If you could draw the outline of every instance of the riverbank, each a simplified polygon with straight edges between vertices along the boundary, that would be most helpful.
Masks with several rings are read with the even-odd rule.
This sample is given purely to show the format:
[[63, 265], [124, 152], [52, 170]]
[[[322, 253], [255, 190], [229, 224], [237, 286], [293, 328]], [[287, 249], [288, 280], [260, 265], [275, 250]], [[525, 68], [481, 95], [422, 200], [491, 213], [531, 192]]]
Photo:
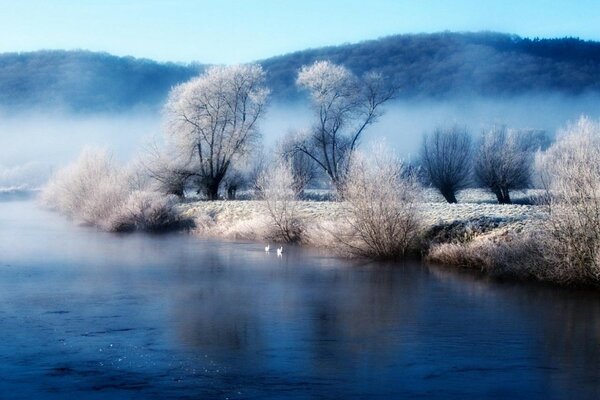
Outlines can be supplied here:
[[[461, 193], [458, 204], [447, 204], [432, 191], [425, 191], [424, 201], [418, 204], [415, 210], [419, 215], [421, 237], [417, 250], [424, 259], [430, 262], [480, 269], [494, 275], [509, 275], [523, 277], [533, 277], [544, 280], [551, 280], [512, 259], [523, 250], [522, 243], [530, 243], [532, 237], [546, 216], [544, 208], [538, 205], [526, 204], [495, 205], [491, 196], [481, 190], [468, 190]], [[190, 202], [179, 205], [181, 215], [194, 221], [194, 234], [207, 237], [269, 242], [274, 239], [271, 220], [266, 212], [264, 202], [253, 200], [236, 201]], [[326, 248], [335, 248], [335, 236], [330, 233], [345, 220], [343, 203], [328, 201], [299, 201], [294, 204], [296, 215], [303, 225], [302, 245]], [[529, 198], [536, 193], [525, 192], [515, 198], [522, 203], [530, 203]], [[515, 248], [517, 253], [507, 250]]]

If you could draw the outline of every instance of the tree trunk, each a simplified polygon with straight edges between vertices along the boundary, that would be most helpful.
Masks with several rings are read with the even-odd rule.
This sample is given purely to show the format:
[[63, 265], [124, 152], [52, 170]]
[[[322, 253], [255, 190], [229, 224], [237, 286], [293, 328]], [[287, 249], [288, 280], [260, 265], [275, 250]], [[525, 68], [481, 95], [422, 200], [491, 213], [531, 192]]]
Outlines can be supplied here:
[[503, 203], [501, 204], [512, 204], [511, 199], [510, 197], [508, 188], [504, 188], [502, 189]]
[[457, 200], [453, 191], [449, 190], [443, 190], [445, 191], [441, 191], [441, 193], [447, 202], [452, 204], [457, 203]]
[[499, 188], [497, 189], [493, 189], [493, 191], [497, 198], [498, 203], [501, 204], [511, 204], [511, 198], [510, 200], [509, 190], [506, 188]]
[[218, 200], [219, 196], [219, 192], [220, 180], [214, 179], [212, 179], [205, 184], [204, 188], [204, 192], [208, 200], [215, 201], [213, 200]]
[[228, 200], [235, 200], [236, 196], [237, 189], [235, 186], [231, 186], [227, 188], [227, 194]]

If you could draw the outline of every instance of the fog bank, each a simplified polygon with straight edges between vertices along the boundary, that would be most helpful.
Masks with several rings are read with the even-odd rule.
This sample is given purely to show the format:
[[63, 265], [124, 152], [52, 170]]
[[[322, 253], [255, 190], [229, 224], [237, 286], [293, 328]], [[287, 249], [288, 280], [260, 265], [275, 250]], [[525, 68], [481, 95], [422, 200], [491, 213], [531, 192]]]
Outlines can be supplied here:
[[[422, 100], [408, 101], [398, 100], [383, 107], [384, 115], [364, 133], [362, 144], [384, 140], [399, 152], [402, 156], [412, 158], [418, 149], [423, 133], [430, 132], [436, 127], [454, 124], [467, 126], [472, 134], [477, 135], [484, 129], [493, 125], [504, 124], [511, 128], [530, 129], [542, 129], [552, 134], [569, 122], [577, 119], [582, 115], [587, 115], [593, 118], [600, 118], [600, 95], [577, 96], [577, 97], [550, 94], [534, 96], [523, 96], [510, 98], [496, 99], [473, 97], [448, 100]], [[273, 143], [290, 130], [310, 127], [312, 115], [308, 105], [298, 103], [290, 106], [273, 105], [269, 110], [265, 121], [262, 126], [266, 145]]]
[[[127, 161], [154, 139], [163, 137], [160, 113], [139, 112], [128, 114], [102, 114], [90, 115], [42, 112], [36, 110], [29, 113], [10, 114], [0, 112], [0, 187], [39, 187], [55, 169], [71, 161], [86, 146], [97, 146], [109, 148], [120, 161]], [[430, 100], [408, 101], [398, 100], [385, 106], [383, 116], [365, 132], [362, 144], [384, 140], [404, 157], [414, 159], [423, 133], [428, 132], [441, 125], [458, 124], [467, 126], [473, 134], [477, 134], [483, 129], [495, 124], [505, 124], [509, 127], [543, 129], [551, 133], [583, 114], [600, 119], [600, 95], [594, 95], [573, 97], [549, 94], [545, 95], [498, 99], [480, 98], [467, 98], [439, 101]], [[274, 102], [268, 109], [260, 125], [263, 146], [267, 152], [272, 149], [277, 141], [290, 131], [309, 128], [313, 122], [313, 116], [308, 103], [283, 104]]]
[[119, 160], [126, 160], [130, 158], [154, 137], [160, 134], [161, 128], [160, 115], [147, 113], [139, 113], [128, 115], [118, 114], [83, 115], [79, 114], [37, 112], [10, 114], [0, 112], [0, 187], [39, 187], [56, 168], [73, 160], [82, 149], [87, 146], [107, 147]]

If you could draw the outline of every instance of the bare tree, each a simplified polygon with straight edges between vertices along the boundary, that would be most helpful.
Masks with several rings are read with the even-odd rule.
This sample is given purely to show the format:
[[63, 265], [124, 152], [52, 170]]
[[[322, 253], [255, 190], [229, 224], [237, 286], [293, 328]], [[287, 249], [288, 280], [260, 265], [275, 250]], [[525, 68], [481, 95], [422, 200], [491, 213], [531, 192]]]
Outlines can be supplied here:
[[259, 179], [260, 177], [267, 168], [268, 162], [268, 158], [263, 149], [259, 149], [255, 152], [253, 152], [252, 156], [248, 162], [246, 174], [247, 174], [247, 181], [249, 189], [253, 190], [258, 193]]
[[307, 136], [301, 132], [299, 133], [290, 133], [278, 144], [276, 154], [282, 159], [289, 163], [293, 176], [294, 185], [297, 192], [301, 196], [307, 186], [313, 182], [318, 177], [317, 165], [313, 159], [304, 152], [296, 150], [301, 146]]
[[189, 178], [197, 175], [189, 157], [182, 155], [179, 149], [169, 146], [166, 148], [159, 147], [156, 143], [152, 143], [145, 151], [139, 161], [143, 169], [154, 182], [155, 190], [167, 194], [172, 194], [181, 198], [185, 197], [185, 191]]
[[528, 188], [531, 183], [533, 160], [534, 155], [529, 146], [528, 136], [524, 135], [522, 131], [509, 130], [505, 127], [495, 127], [490, 130], [483, 132], [475, 157], [474, 168], [475, 177], [479, 184], [490, 189], [496, 196], [499, 204], [511, 204], [510, 191]]
[[224, 180], [224, 184], [227, 194], [227, 200], [235, 200], [237, 195], [238, 190], [243, 189], [248, 183], [248, 177], [246, 172], [239, 169], [234, 167], [230, 168], [229, 169]]
[[167, 122], [168, 139], [178, 151], [178, 158], [187, 159], [187, 171], [192, 172], [200, 188], [209, 199], [217, 199], [221, 183], [230, 167], [235, 160], [246, 153], [254, 140], [258, 137], [257, 122], [264, 112], [268, 91], [264, 84], [265, 75], [260, 65], [237, 65], [225, 67], [213, 67], [198, 77], [172, 88], [165, 110]]
[[356, 148], [365, 129], [380, 117], [380, 106], [392, 98], [396, 91], [385, 82], [379, 73], [367, 73], [360, 80], [345, 67], [326, 61], [318, 61], [309, 66], [303, 66], [298, 74], [297, 85], [309, 92], [317, 120], [306, 140], [298, 143], [296, 150], [305, 154], [327, 173], [335, 187], [340, 189], [348, 169], [349, 156]]
[[420, 152], [420, 163], [423, 168], [428, 180], [444, 197], [448, 203], [456, 203], [456, 192], [467, 187], [470, 182], [472, 155], [472, 139], [466, 129], [456, 126], [445, 129], [441, 128], [435, 129], [431, 135], [424, 135]]

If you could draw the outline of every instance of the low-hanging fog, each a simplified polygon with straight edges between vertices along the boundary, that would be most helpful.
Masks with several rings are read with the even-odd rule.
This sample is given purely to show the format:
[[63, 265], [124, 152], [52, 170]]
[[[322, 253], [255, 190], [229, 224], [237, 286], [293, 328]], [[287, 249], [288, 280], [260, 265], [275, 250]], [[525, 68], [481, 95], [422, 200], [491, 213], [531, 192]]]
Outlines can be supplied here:
[[[405, 158], [411, 158], [419, 148], [422, 134], [430, 131], [437, 127], [456, 124], [467, 126], [472, 134], [476, 136], [484, 129], [494, 125], [505, 125], [512, 128], [527, 129], [543, 129], [552, 135], [561, 127], [583, 115], [595, 118], [600, 117], [600, 95], [568, 96], [556, 94], [535, 95], [496, 99], [475, 97], [446, 100], [398, 100], [383, 107], [384, 114], [376, 123], [368, 128], [363, 137], [362, 143], [367, 144], [384, 140]], [[263, 139], [266, 147], [275, 143], [277, 139], [291, 130], [309, 127], [312, 120], [312, 115], [308, 105], [300, 104], [285, 106], [279, 104], [271, 106], [262, 125]]]
[[119, 159], [124, 161], [129, 159], [137, 152], [142, 150], [147, 143], [160, 135], [161, 129], [160, 113], [109, 114], [93, 115], [72, 114], [61, 112], [52, 113], [45, 111], [36, 111], [29, 113], [8, 114], [0, 112], [0, 188], [19, 187], [35, 188], [41, 186], [56, 168], [73, 160], [84, 147], [89, 146], [108, 148]]
[[[56, 168], [69, 162], [86, 146], [106, 147], [120, 160], [125, 161], [132, 158], [152, 141], [160, 138], [162, 134], [161, 112], [137, 112], [129, 114], [72, 114], [61, 112], [54, 113], [36, 110], [29, 113], [22, 112], [15, 114], [0, 112], [0, 188], [15, 187], [40, 187]], [[600, 118], [600, 95], [592, 95], [573, 97], [553, 94], [496, 99], [482, 98], [469, 98], [446, 100], [398, 100], [385, 106], [384, 116], [365, 133], [362, 144], [384, 140], [406, 158], [413, 160], [423, 134], [439, 126], [454, 124], [466, 125], [475, 136], [484, 128], [496, 124], [504, 124], [510, 127], [543, 129], [552, 134], [560, 127], [582, 115], [587, 115], [594, 118]], [[309, 127], [312, 121], [312, 115], [308, 105], [304, 103], [284, 104], [276, 103], [270, 105], [261, 124], [262, 142], [266, 151], [273, 147], [279, 138], [291, 131]]]

